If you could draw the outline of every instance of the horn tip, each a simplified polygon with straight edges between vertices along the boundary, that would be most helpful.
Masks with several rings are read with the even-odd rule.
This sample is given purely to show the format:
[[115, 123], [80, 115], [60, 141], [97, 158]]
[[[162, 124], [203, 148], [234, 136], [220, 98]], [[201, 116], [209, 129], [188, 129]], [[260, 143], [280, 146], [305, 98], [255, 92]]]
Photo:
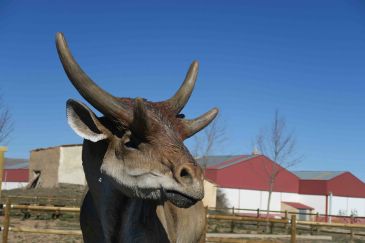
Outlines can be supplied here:
[[59, 39], [63, 39], [64, 37], [64, 36], [63, 32], [58, 32], [57, 31], [56, 36], [57, 41]]
[[143, 102], [145, 99], [141, 97], [136, 97], [135, 100], [137, 103], [143, 103]]
[[191, 65], [191, 67], [196, 69], [199, 68], [199, 61], [198, 60], [194, 60]]
[[219, 111], [219, 108], [215, 107], [213, 109], [212, 107], [211, 113], [214, 118], [218, 115]]

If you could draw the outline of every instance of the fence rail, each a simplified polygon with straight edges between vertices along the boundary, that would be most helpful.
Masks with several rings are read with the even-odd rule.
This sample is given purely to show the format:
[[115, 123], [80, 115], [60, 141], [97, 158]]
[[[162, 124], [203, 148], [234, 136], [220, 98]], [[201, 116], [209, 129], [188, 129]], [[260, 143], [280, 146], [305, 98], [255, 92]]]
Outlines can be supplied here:
[[13, 209], [19, 209], [35, 211], [47, 211], [66, 212], [80, 213], [80, 208], [72, 207], [65, 207], [47, 206], [29, 205], [10, 205], [10, 208]]
[[[340, 221], [353, 224], [365, 224], [365, 217], [363, 216], [349, 215], [351, 216], [341, 215], [327, 214], [313, 213], [294, 211], [271, 210], [258, 209], [254, 209], [236, 208], [235, 207], [229, 208], [211, 208], [211, 207], [207, 209], [212, 213], [217, 212], [225, 212], [229, 213], [233, 215], [240, 215], [251, 214], [246, 216], [254, 215], [258, 218], [263, 216], [264, 213], [266, 217], [267, 211], [269, 213], [280, 214], [274, 216], [279, 216], [284, 218], [288, 218], [289, 216], [294, 214], [298, 216], [302, 215], [305, 216], [313, 216], [311, 221], [321, 222], [325, 221], [326, 222], [335, 221]], [[249, 213], [246, 212], [253, 212]]]
[[23, 227], [9, 227], [9, 229], [8, 230], [12, 232], [21, 232], [32, 233], [45, 234], [49, 234], [66, 235], [81, 236], [82, 234], [81, 230], [67, 230], [49, 229], [38, 229]]

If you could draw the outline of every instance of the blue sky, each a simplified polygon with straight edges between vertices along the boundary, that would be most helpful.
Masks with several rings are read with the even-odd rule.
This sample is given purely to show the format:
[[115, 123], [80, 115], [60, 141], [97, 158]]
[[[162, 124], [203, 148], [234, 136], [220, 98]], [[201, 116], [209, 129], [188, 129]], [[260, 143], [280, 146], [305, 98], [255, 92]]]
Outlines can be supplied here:
[[68, 98], [82, 99], [69, 82], [59, 62], [54, 44], [55, 32], [64, 32], [74, 56], [91, 77], [102, 87], [117, 96], [142, 97], [155, 101], [169, 98], [180, 85], [191, 62], [196, 59], [200, 61], [200, 70], [196, 88], [184, 112], [190, 118], [196, 117], [216, 105], [221, 111], [221, 120], [226, 127], [227, 142], [215, 150], [220, 154], [239, 154], [252, 152], [252, 140], [261, 128], [270, 124], [276, 108], [286, 119], [290, 129], [294, 129], [297, 139], [297, 151], [304, 156], [303, 162], [294, 168], [298, 170], [347, 170], [365, 180], [365, 4], [361, 1], [161, 1], [155, 3], [140, 1], [127, 2], [115, 1], [20, 1], [0, 0], [0, 92], [12, 113], [15, 129], [8, 144], [9, 148], [7, 156], [27, 158], [31, 149], [71, 143], [78, 143], [82, 141], [67, 125], [65, 115], [65, 103]]

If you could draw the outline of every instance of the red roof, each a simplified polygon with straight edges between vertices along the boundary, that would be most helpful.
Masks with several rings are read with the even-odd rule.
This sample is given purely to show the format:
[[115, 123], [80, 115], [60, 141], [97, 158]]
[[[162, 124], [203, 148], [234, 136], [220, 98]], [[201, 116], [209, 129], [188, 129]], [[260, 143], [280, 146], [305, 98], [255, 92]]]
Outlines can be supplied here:
[[311, 207], [303, 204], [302, 203], [294, 202], [281, 202], [284, 203], [294, 208], [299, 209], [306, 209], [313, 210], [315, 209]]
[[291, 192], [298, 193], [299, 189], [299, 179], [293, 174], [268, 158], [262, 155], [251, 155], [249, 156], [239, 156], [221, 163], [215, 166], [208, 167], [205, 172], [205, 177], [215, 182], [218, 186], [226, 188], [235, 188], [267, 191], [269, 188], [269, 176], [274, 170], [278, 171], [273, 191], [282, 192]]
[[248, 155], [241, 155], [236, 157], [235, 157], [222, 162], [216, 165], [211, 166], [208, 168], [213, 169], [220, 169], [230, 165], [232, 165], [236, 163], [241, 162], [244, 160], [242, 159], [247, 159], [252, 158]]
[[365, 183], [359, 179], [349, 172], [345, 172], [329, 180], [300, 180], [300, 188], [299, 193], [303, 194], [318, 195], [329, 195], [331, 192], [333, 196], [354, 197], [365, 198]]
[[27, 169], [5, 169], [3, 173], [3, 182], [28, 182], [29, 176], [29, 170]]

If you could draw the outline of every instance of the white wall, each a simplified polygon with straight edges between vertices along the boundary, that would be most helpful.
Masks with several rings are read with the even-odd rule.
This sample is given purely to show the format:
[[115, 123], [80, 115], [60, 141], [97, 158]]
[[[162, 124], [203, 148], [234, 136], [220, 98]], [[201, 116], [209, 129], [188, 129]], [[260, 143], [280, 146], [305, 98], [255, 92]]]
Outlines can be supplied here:
[[343, 197], [333, 196], [332, 199], [333, 203], [332, 204], [332, 214], [339, 214], [340, 211], [346, 215], [350, 216], [352, 212], [357, 212], [357, 216], [365, 216], [365, 199], [363, 198], [359, 198]]
[[[222, 192], [224, 192], [229, 203], [229, 207], [241, 208], [250, 209], [257, 209], [266, 210], [267, 208], [268, 192], [266, 191], [235, 189], [221, 188]], [[314, 208], [317, 213], [325, 214], [326, 196], [310, 195], [305, 195], [294, 193], [277, 192], [273, 192], [270, 205], [270, 210], [281, 210], [281, 202], [298, 202]], [[361, 212], [358, 210], [359, 214]]]
[[72, 146], [68, 147], [60, 147], [60, 160], [58, 174], [58, 183], [65, 183], [82, 185], [86, 185], [86, 181], [83, 170], [82, 165], [82, 146]]
[[[221, 188], [222, 191], [226, 196], [228, 203], [228, 207], [242, 208], [247, 209], [256, 209], [265, 210], [267, 209], [268, 193], [267, 191], [249, 190], [243, 189], [239, 189]], [[281, 210], [281, 201], [292, 201], [296, 202], [298, 198], [298, 194], [293, 193], [289, 193], [273, 192], [271, 197], [270, 208], [272, 210]]]
[[28, 184], [28, 182], [3, 182], [2, 185], [2, 190], [9, 190], [13, 189], [22, 188], [26, 187]]
[[[268, 191], [249, 190], [239, 189], [221, 188], [222, 192], [225, 193], [228, 202], [228, 207], [242, 208], [247, 209], [257, 209], [266, 210], [267, 206], [268, 195]], [[326, 196], [316, 195], [308, 195], [293, 193], [289, 193], [273, 192], [270, 205], [270, 210], [281, 210], [281, 201], [298, 202], [314, 208], [314, 212], [322, 214], [326, 214]], [[330, 214], [338, 215], [340, 210], [347, 215], [349, 215], [356, 210], [358, 216], [365, 216], [365, 198], [355, 198], [332, 196], [332, 212], [327, 212]]]
[[317, 212], [321, 214], [325, 214], [326, 212], [326, 196], [316, 195], [311, 195], [299, 194], [299, 200], [296, 202], [299, 202], [308, 206], [313, 207], [315, 212]]

